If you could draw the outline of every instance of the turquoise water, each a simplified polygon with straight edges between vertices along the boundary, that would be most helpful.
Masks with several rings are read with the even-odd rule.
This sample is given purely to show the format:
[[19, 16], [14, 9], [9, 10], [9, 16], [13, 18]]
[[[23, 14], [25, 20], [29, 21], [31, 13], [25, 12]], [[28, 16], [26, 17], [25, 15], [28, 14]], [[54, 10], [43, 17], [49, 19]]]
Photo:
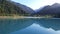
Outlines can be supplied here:
[[0, 19], [0, 34], [60, 34], [60, 30], [59, 32], [60, 28], [60, 19], [56, 19], [48, 18], [50, 19], [46, 18], [37, 19], [31, 18], [28, 18], [24, 19]]

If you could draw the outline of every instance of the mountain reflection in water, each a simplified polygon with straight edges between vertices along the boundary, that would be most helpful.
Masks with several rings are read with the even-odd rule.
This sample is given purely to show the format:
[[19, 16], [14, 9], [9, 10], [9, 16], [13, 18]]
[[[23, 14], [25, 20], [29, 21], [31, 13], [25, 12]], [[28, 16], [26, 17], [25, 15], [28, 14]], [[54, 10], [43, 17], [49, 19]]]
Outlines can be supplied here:
[[24, 29], [14, 32], [10, 33], [13, 34], [60, 34], [60, 31], [56, 31], [51, 28], [45, 28], [41, 26], [38, 24], [35, 23], [30, 26]]
[[32, 19], [0, 19], [0, 34], [7, 34], [11, 32], [17, 31], [24, 28], [29, 26], [33, 23]]
[[45, 18], [37, 19], [31, 18], [33, 19], [29, 18], [31, 19], [27, 18], [25, 19], [0, 19], [0, 33], [3, 34], [9, 34], [7, 33], [14, 34], [60, 34], [60, 30], [59, 32], [60, 28], [60, 19]]
[[60, 19], [55, 19], [51, 18], [49, 19], [43, 18], [41, 19], [34, 19], [31, 21], [35, 22], [30, 26], [21, 30], [11, 33], [12, 34], [60, 34]]
[[48, 19], [40, 19], [36, 20], [38, 24], [42, 25], [42, 26], [47, 28], [51, 28], [55, 30], [60, 30], [60, 19], [55, 19], [52, 18]]

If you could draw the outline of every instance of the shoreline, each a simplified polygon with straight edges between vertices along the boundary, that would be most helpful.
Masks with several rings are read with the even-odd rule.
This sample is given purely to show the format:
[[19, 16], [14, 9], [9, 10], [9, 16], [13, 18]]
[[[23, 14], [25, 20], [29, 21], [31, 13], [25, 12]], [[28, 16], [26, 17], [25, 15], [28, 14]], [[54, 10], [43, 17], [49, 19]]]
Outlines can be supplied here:
[[42, 17], [38, 17], [26, 16], [0, 16], [0, 19], [19, 19], [30, 18], [40, 18], [38, 19], [42, 18], [46, 18], [50, 19], [48, 18], [53, 19], [60, 19], [60, 18], [56, 18], [48, 17], [44, 17], [40, 16]]
[[0, 19], [18, 19], [29, 18], [46, 18], [44, 17], [37, 17], [25, 16], [0, 16]]

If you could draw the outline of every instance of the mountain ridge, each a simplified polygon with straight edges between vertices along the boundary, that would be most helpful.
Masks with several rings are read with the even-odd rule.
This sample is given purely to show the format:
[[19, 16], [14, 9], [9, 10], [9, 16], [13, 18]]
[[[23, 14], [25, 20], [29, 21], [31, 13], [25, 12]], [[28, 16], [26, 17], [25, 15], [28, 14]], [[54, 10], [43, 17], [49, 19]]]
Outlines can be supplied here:
[[12, 1], [11, 1], [4, 0], [0, 1], [0, 13], [1, 17], [3, 15], [15, 14], [23, 16], [28, 16], [32, 13], [34, 13], [34, 11], [30, 8], [26, 6]]
[[43, 7], [45, 8], [43, 8], [37, 12], [37, 14], [42, 15], [50, 15], [54, 17], [55, 16], [56, 17], [60, 17], [60, 4], [58, 3], [56, 3], [52, 5], [47, 5]]

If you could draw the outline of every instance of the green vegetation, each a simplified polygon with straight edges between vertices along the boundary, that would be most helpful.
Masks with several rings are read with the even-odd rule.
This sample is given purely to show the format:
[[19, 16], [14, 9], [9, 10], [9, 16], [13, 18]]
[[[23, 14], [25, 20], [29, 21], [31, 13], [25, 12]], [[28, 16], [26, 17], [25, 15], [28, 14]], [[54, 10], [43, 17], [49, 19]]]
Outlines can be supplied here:
[[31, 15], [27, 13], [23, 10], [21, 10], [23, 9], [17, 6], [13, 3], [5, 0], [0, 0], [0, 16], [10, 16], [17, 15], [22, 16], [26, 16]]

